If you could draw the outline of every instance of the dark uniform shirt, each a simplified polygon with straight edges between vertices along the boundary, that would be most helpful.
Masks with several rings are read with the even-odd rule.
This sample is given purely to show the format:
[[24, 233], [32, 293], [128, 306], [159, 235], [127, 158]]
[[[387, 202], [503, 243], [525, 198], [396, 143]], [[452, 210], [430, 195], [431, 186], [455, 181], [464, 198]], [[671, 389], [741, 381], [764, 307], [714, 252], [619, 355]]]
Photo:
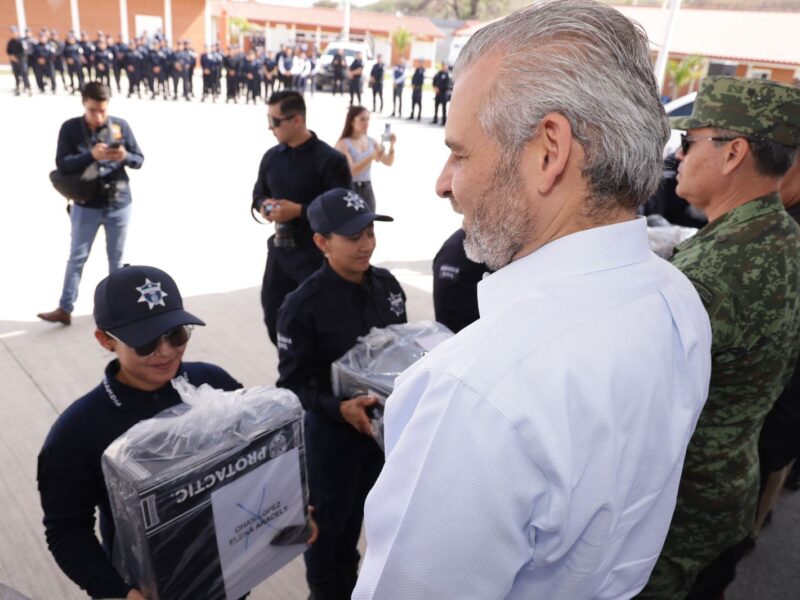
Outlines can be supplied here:
[[20, 39], [11, 38], [7, 43], [6, 52], [9, 56], [13, 56], [20, 60], [25, 57], [25, 49], [23, 43]]
[[312, 233], [305, 215], [306, 207], [321, 193], [334, 188], [352, 188], [352, 178], [347, 161], [343, 154], [317, 138], [316, 134], [311, 131], [311, 139], [296, 147], [291, 147], [285, 144], [279, 144], [269, 149], [262, 158], [252, 196], [252, 208], [257, 211], [266, 198], [285, 199], [303, 205], [301, 217], [292, 220], [293, 235], [298, 246], [312, 246]]
[[460, 228], [447, 239], [433, 260], [433, 295], [435, 319], [456, 333], [479, 318], [477, 285], [490, 270], [483, 263], [476, 263], [467, 258], [464, 248], [465, 231]]
[[67, 43], [64, 48], [64, 57], [69, 69], [74, 70], [80, 69], [82, 64], [83, 48], [77, 43], [71, 44]]
[[383, 88], [385, 65], [382, 63], [377, 63], [372, 67], [370, 75], [372, 82], [372, 88]]
[[450, 79], [449, 74], [445, 71], [440, 71], [435, 74], [433, 81], [433, 86], [436, 91], [436, 96], [442, 99], [446, 99], [448, 90], [449, 89]]
[[337, 54], [335, 54], [332, 59], [331, 64], [335, 76], [339, 77], [343, 76], [346, 64], [344, 56]]
[[331, 380], [331, 364], [356, 344], [358, 337], [367, 334], [372, 327], [380, 327], [407, 322], [405, 307], [406, 296], [400, 285], [389, 271], [375, 267], [369, 268], [361, 285], [343, 279], [326, 263], [295, 290], [287, 296], [279, 312], [278, 323], [279, 378], [276, 385], [295, 391], [305, 410], [328, 418], [335, 422], [344, 423], [339, 409], [340, 401], [350, 399], [333, 396]]
[[[154, 416], [163, 410], [180, 403], [181, 399], [170, 383], [155, 391], [148, 392], [131, 388], [115, 379], [120, 364], [115, 360], [108, 365], [103, 382], [64, 411], [52, 426], [39, 456], [37, 477], [44, 516], [45, 532], [48, 546], [62, 570], [77, 584], [94, 598], [124, 598], [130, 589], [110, 563], [110, 550], [113, 546], [114, 528], [110, 504], [101, 467], [101, 455], [113, 441], [137, 423]], [[223, 390], [236, 390], [242, 386], [221, 368], [205, 363], [183, 363], [179, 370], [195, 386], [205, 383]], [[94, 507], [99, 508], [103, 547], [94, 533]]]
[[[361, 78], [361, 71], [364, 65], [362, 60], [355, 58], [351, 63], [348, 69], [353, 79]], [[358, 74], [354, 72], [359, 71]]]
[[413, 72], [411, 83], [415, 88], [420, 87], [424, 84], [425, 70], [420, 67], [415, 69], [414, 74]]

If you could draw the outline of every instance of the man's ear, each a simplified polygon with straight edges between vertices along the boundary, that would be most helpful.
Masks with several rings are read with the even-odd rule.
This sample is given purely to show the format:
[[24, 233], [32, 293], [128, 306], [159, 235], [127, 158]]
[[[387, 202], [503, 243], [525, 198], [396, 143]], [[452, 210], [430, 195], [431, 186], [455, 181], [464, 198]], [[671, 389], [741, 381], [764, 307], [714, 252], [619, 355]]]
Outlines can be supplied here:
[[566, 168], [572, 145], [573, 137], [569, 121], [562, 115], [558, 113], [549, 113], [540, 120], [537, 135], [528, 143], [533, 144], [536, 163], [534, 167], [536, 174], [537, 190], [543, 196], [549, 194]]
[[727, 143], [726, 152], [724, 157], [723, 170], [723, 174], [728, 175], [736, 170], [749, 155], [752, 155], [749, 144], [745, 138], [741, 137]]
[[95, 338], [102, 347], [107, 350], [113, 352], [115, 351], [115, 340], [108, 335], [104, 330], [96, 329], [94, 334]]

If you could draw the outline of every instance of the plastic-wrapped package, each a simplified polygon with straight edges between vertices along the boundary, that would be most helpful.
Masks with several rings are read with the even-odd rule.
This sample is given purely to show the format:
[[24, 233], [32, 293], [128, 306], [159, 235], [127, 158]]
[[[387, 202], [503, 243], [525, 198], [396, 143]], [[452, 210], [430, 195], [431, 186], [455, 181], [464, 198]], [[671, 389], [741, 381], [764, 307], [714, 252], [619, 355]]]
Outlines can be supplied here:
[[648, 227], [648, 233], [650, 249], [659, 256], [665, 259], [671, 258], [674, 249], [677, 245], [693, 236], [697, 233], [698, 229], [696, 228], [673, 225], [664, 226]]
[[115, 525], [114, 565], [130, 584], [138, 586], [151, 600], [236, 600], [306, 550], [308, 493], [303, 440], [303, 410], [296, 396], [289, 390], [261, 387], [227, 393], [204, 384], [197, 389], [181, 377], [172, 381], [184, 402], [134, 426], [108, 446], [101, 460]]
[[407, 324], [391, 325], [385, 328], [374, 328], [366, 335], [359, 338], [357, 344], [331, 365], [332, 392], [339, 397], [351, 398], [360, 395], [370, 395], [378, 398], [379, 403], [370, 408], [370, 419], [375, 440], [384, 449], [383, 426], [383, 408], [386, 400], [393, 390], [395, 379], [406, 369], [440, 343], [453, 335], [447, 327], [437, 322], [421, 321]]

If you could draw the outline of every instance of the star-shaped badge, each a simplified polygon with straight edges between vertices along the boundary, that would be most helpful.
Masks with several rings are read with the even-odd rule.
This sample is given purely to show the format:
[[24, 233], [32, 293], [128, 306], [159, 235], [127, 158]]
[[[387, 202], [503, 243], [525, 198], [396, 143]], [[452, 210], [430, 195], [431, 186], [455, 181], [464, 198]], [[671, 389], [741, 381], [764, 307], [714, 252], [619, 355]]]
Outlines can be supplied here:
[[357, 211], [363, 211], [367, 209], [366, 202], [359, 195], [352, 191], [348, 191], [344, 198], [347, 207], [355, 209]]
[[161, 289], [161, 282], [152, 282], [146, 278], [143, 285], [135, 288], [141, 295], [137, 302], [139, 303], [146, 302], [150, 310], [159, 305], [166, 307], [164, 300], [164, 298], [169, 295]]
[[393, 294], [395, 293], [389, 293], [388, 299], [390, 306], [390, 310], [398, 317], [402, 315], [405, 311], [405, 307], [403, 298], [401, 293]]

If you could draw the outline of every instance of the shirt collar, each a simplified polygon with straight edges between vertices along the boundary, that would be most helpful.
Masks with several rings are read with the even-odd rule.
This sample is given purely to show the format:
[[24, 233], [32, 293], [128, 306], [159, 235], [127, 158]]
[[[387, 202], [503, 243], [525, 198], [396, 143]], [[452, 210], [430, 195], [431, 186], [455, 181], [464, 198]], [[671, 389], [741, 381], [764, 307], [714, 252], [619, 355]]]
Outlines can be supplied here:
[[322, 271], [327, 284], [331, 286], [339, 289], [343, 292], [352, 293], [365, 289], [370, 289], [372, 286], [373, 271], [371, 265], [365, 275], [364, 281], [360, 284], [354, 283], [343, 278], [335, 272], [326, 259], [323, 264]]
[[[726, 230], [735, 228], [744, 223], [766, 215], [784, 210], [778, 192], [759, 197], [734, 208], [701, 229], [693, 238], [689, 238], [688, 242], [711, 235], [718, 235]], [[679, 248], [684, 246], [680, 244]]]
[[496, 272], [485, 276], [478, 286], [479, 311], [481, 315], [500, 310], [531, 291], [541, 284], [555, 280], [598, 271], [613, 269], [645, 261], [652, 257], [649, 244], [645, 217], [639, 217], [630, 221], [597, 227], [577, 232], [552, 241], [534, 252], [509, 264]]
[[297, 151], [301, 151], [309, 147], [316, 142], [317, 138], [316, 133], [310, 130], [311, 136], [308, 140], [297, 146], [292, 147], [287, 144], [283, 143], [278, 146], [278, 151], [282, 153], [290, 150]]
[[[173, 389], [170, 381], [161, 388], [151, 391], [146, 391], [131, 387], [121, 382], [116, 378], [116, 374], [119, 372], [120, 366], [118, 359], [114, 359], [106, 366], [104, 377], [101, 384], [109, 402], [118, 408], [124, 410], [130, 406], [152, 398], [156, 394], [166, 391], [173, 393]], [[189, 380], [189, 376], [182, 362], [178, 370], [179, 375]]]

